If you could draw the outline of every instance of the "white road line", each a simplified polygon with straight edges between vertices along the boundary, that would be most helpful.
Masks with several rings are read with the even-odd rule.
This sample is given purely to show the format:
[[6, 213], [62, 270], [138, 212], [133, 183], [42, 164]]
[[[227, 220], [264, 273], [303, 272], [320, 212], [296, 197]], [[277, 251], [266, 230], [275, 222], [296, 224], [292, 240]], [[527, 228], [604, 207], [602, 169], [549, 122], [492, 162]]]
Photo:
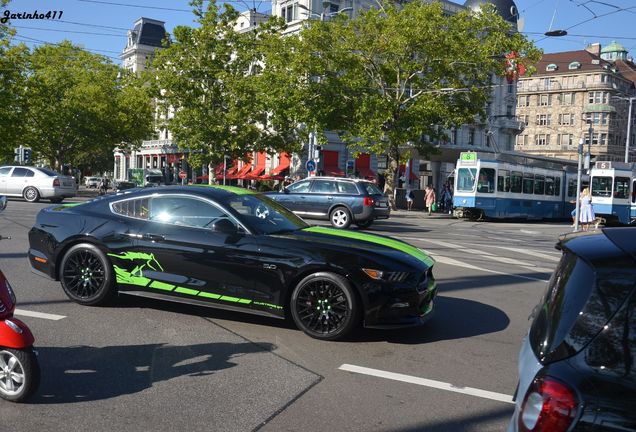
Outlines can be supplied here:
[[[495, 248], [507, 250], [518, 253], [545, 259], [549, 261], [558, 262], [561, 256], [561, 252], [556, 251], [554, 252], [546, 252], [540, 251], [521, 248], [517, 248], [504, 246], [499, 246], [491, 244], [486, 245], [491, 248]], [[476, 243], [469, 243], [468, 241], [467, 245], [474, 246], [482, 246], [482, 244]]]
[[66, 316], [45, 313], [25, 310], [21, 309], [15, 309], [14, 314], [17, 315], [45, 319], [57, 321], [66, 318]]
[[423, 238], [418, 240], [451, 249], [461, 250], [462, 252], [472, 254], [477, 257], [484, 258], [501, 263], [505, 263], [514, 265], [531, 270], [544, 273], [552, 273], [553, 269], [540, 267], [520, 260], [498, 256], [481, 250], [468, 248], [463, 245], [459, 245], [442, 241]]
[[450, 265], [472, 269], [484, 272], [489, 273], [504, 275], [529, 280], [543, 282], [548, 282], [548, 280], [515, 274], [482, 268], [447, 257], [436, 254], [432, 254], [429, 252], [426, 254], [431, 255], [436, 262]]
[[455, 386], [454, 384], [412, 376], [390, 372], [347, 364], [344, 364], [339, 367], [340, 370], [394, 380], [438, 389], [458, 393], [465, 394], [482, 398], [513, 404], [512, 396], [508, 395], [475, 388]]

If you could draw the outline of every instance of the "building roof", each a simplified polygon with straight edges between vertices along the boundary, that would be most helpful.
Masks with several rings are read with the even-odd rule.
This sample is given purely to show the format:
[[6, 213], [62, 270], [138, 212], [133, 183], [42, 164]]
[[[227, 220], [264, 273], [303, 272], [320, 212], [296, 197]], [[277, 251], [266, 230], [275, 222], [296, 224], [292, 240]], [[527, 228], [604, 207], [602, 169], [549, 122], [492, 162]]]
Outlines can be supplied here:
[[164, 22], [143, 17], [137, 20], [132, 31], [133, 41], [134, 43], [144, 45], [156, 47], [162, 47], [162, 40], [168, 37], [168, 35], [164, 26]]
[[615, 41], [612, 41], [611, 43], [603, 48], [602, 47], [601, 53], [624, 52], [628, 52], [627, 51], [624, 46], [623, 46]]
[[[593, 54], [586, 50], [578, 50], [576, 51], [570, 51], [544, 54], [539, 62], [536, 66], [537, 70], [535, 75], [553, 75], [579, 73], [604, 69], [603, 65], [611, 65], [612, 63], [602, 59], [598, 56]], [[556, 70], [545, 70], [550, 65], [556, 65]], [[570, 65], [575, 66], [574, 63], [579, 63], [580, 66], [570, 70]]]

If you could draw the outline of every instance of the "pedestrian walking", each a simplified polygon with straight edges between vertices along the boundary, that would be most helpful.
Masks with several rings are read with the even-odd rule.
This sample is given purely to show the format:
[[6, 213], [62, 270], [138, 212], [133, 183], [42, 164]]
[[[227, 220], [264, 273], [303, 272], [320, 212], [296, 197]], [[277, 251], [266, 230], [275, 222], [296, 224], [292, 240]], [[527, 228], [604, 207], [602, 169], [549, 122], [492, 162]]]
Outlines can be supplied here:
[[425, 204], [428, 210], [428, 213], [429, 217], [432, 213], [433, 207], [433, 205], [436, 201], [436, 196], [434, 188], [430, 185], [429, 184], [426, 188], [425, 195]]
[[414, 198], [414, 193], [411, 189], [407, 189], [406, 193], [407, 211], [411, 211], [412, 206]]
[[591, 199], [589, 188], [585, 188], [581, 193], [580, 198], [580, 214], [579, 221], [582, 225], [582, 231], [588, 231], [591, 223], [595, 222], [595, 216], [592, 204]]

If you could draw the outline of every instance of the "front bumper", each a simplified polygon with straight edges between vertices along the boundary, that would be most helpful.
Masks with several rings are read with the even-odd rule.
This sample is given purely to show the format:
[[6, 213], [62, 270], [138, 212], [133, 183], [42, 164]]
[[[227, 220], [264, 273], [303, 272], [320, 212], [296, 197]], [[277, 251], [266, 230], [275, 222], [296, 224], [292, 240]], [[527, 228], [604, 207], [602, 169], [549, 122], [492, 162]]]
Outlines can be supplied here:
[[386, 329], [410, 327], [422, 325], [432, 317], [434, 309], [434, 299], [437, 293], [437, 286], [430, 269], [415, 283], [398, 285], [378, 284], [372, 288], [374, 295], [370, 296], [370, 303], [365, 314], [364, 328]]

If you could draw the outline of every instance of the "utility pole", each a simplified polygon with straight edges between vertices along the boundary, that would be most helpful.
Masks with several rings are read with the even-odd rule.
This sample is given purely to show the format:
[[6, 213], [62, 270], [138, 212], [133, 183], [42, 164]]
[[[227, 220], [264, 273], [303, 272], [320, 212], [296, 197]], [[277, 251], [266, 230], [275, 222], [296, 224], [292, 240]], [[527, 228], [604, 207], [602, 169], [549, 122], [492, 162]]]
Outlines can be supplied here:
[[636, 97], [631, 97], [627, 100], [629, 100], [629, 105], [627, 121], [627, 135], [626, 140], [625, 159], [624, 163], [629, 163], [629, 153], [631, 133], [632, 113], [632, 103], [636, 98]]
[[578, 148], [578, 160], [577, 183], [576, 197], [575, 208], [575, 219], [574, 230], [575, 232], [579, 230], [580, 207], [579, 203], [580, 201], [581, 185], [582, 169], [583, 149], [584, 139], [580, 137]]

